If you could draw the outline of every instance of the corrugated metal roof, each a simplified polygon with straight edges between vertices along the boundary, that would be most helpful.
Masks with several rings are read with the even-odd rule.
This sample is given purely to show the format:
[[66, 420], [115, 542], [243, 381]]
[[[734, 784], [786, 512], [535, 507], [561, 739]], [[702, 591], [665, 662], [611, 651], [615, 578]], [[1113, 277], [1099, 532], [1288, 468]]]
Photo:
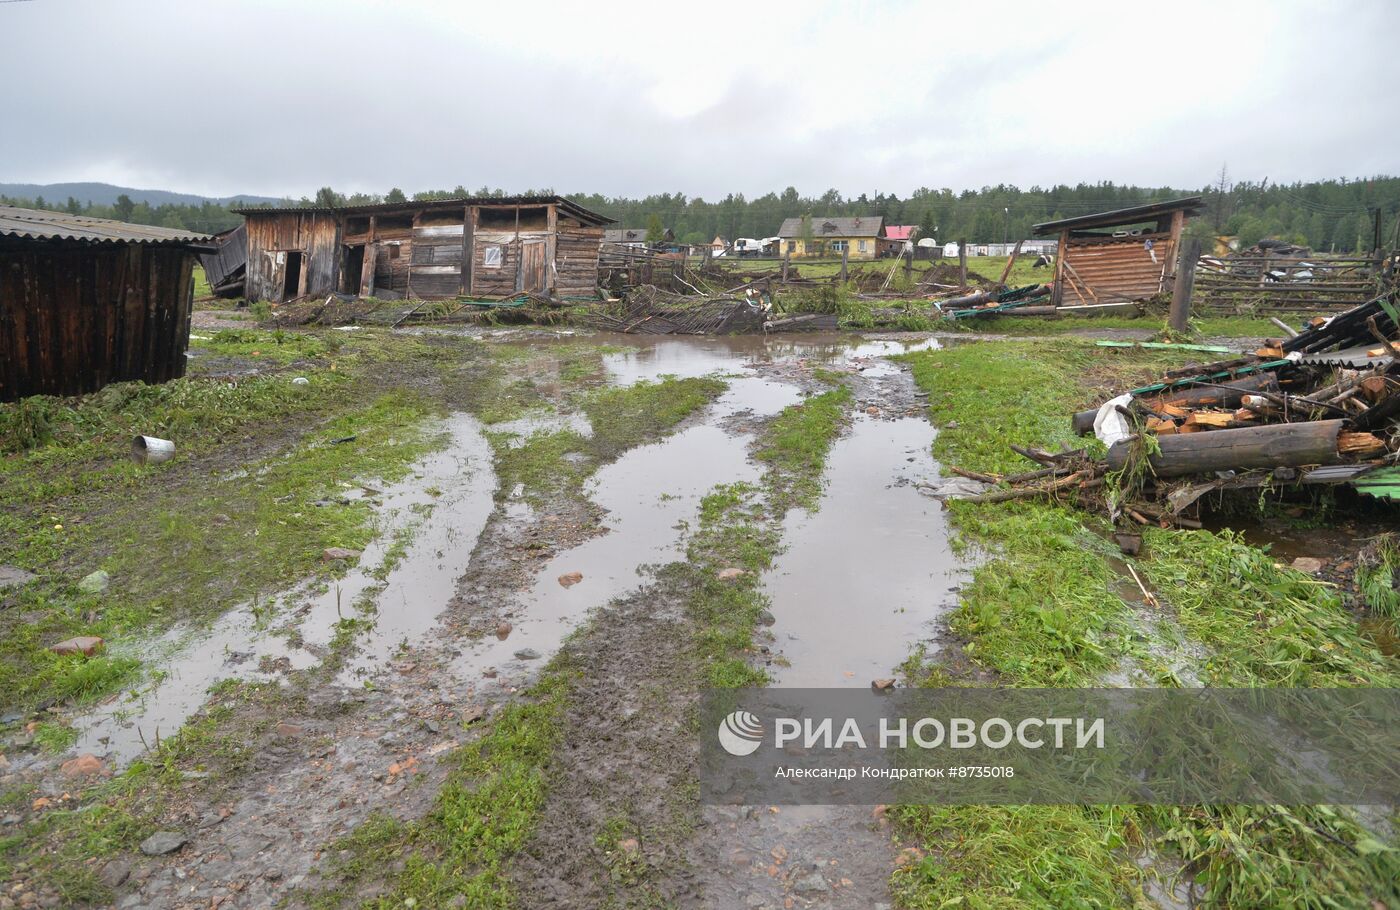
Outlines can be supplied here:
[[134, 224], [108, 219], [0, 205], [0, 235], [34, 239], [57, 239], [96, 242], [159, 244], [187, 243], [208, 240], [210, 236], [184, 230]]
[[1152, 203], [1099, 213], [1037, 224], [1033, 226], [1033, 233], [1038, 235], [1052, 233], [1068, 229], [1122, 226], [1155, 219], [1179, 210], [1184, 211], [1189, 215], [1197, 214], [1205, 208], [1202, 196], [1191, 196], [1174, 200]]
[[460, 197], [426, 200], [412, 200], [401, 203], [381, 203], [362, 205], [330, 207], [304, 206], [262, 207], [253, 206], [230, 209], [235, 213], [245, 215], [303, 213], [369, 214], [387, 211], [417, 211], [440, 207], [537, 205], [557, 204], [562, 210], [587, 223], [599, 225], [616, 223], [612, 219], [584, 208], [563, 197], [556, 195], [528, 195], [499, 197]]
[[[871, 237], [880, 236], [883, 224], [883, 216], [871, 217], [810, 217], [810, 227], [814, 239], [850, 237]], [[778, 233], [781, 238], [799, 238], [803, 236], [803, 219], [799, 217], [785, 219]]]

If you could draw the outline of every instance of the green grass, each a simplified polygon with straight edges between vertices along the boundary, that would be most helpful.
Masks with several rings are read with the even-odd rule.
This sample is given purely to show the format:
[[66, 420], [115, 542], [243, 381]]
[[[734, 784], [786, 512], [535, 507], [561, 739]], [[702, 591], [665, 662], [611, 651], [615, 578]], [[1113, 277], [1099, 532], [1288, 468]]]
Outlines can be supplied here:
[[[1039, 336], [1124, 329], [1159, 333], [1165, 329], [1165, 316], [1132, 316], [1116, 315], [1086, 316], [1066, 315], [1052, 318], [1006, 315], [964, 320], [957, 324], [960, 329], [991, 334]], [[1209, 316], [1193, 318], [1192, 327], [1203, 338], [1237, 338], [1251, 340], [1280, 337], [1281, 331], [1265, 318], [1242, 316]], [[1285, 317], [1300, 325], [1305, 317]]]
[[[208, 617], [296, 580], [329, 571], [320, 554], [328, 546], [362, 549], [371, 538], [371, 508], [365, 503], [320, 508], [312, 503], [339, 494], [342, 484], [362, 479], [393, 482], [437, 442], [422, 429], [435, 408], [413, 393], [391, 392], [343, 414], [303, 437], [292, 449], [246, 467], [252, 483], [237, 475], [205, 477], [197, 492], [163, 490], [150, 478], [168, 467], [145, 471], [131, 464], [113, 469], [117, 489], [133, 488], [116, 503], [102, 502], [100, 519], [63, 513], [45, 517], [54, 524], [17, 523], [16, 531], [0, 550], [0, 559], [44, 570], [64, 553], [85, 552], [90, 562], [70, 574], [50, 572], [12, 596], [15, 606], [0, 618], [0, 681], [10, 705], [31, 706], [44, 696], [82, 702], [110, 692], [133, 679], [140, 664], [128, 655], [59, 656], [47, 651], [50, 644], [74, 635], [97, 635], [112, 642], [143, 635], [179, 620]], [[84, 573], [100, 567], [111, 574], [111, 586], [103, 594], [84, 594], [75, 584]], [[35, 461], [46, 462], [58, 449], [30, 454]]]
[[848, 409], [853, 397], [848, 387], [841, 387], [809, 397], [802, 402], [784, 409], [771, 423], [755, 452], [756, 457], [767, 465], [766, 481], [773, 501], [785, 508], [791, 504], [813, 509], [819, 500], [822, 487], [822, 471], [831, 443], [849, 420]]
[[[348, 837], [330, 846], [332, 851], [347, 854], [327, 872], [328, 885], [311, 897], [309, 905], [320, 910], [342, 907], [351, 901], [364, 910], [416, 907], [508, 908], [514, 905], [506, 870], [509, 859], [521, 848], [537, 820], [545, 799], [545, 778], [553, 751], [564, 732], [559, 723], [566, 704], [570, 670], [556, 659], [524, 700], [507, 705], [493, 720], [488, 733], [458, 750], [452, 757], [452, 769], [429, 814], [419, 821], [400, 822], [383, 815], [373, 817]], [[401, 861], [402, 869], [388, 874], [384, 893], [366, 900], [353, 899], [359, 882], [381, 876]]]
[[342, 338], [330, 332], [318, 334], [285, 331], [280, 329], [269, 331], [253, 329], [221, 329], [210, 335], [192, 339], [191, 346], [199, 351], [224, 356], [246, 357], [252, 359], [263, 358], [279, 364], [288, 364], [296, 361], [320, 357], [340, 350]]
[[209, 297], [213, 294], [211, 286], [208, 281], [206, 272], [201, 265], [195, 265], [193, 269], [194, 289], [194, 295], [195, 299], [199, 299]]
[[[892, 811], [902, 835], [929, 852], [920, 864], [894, 874], [893, 886], [903, 907], [1031, 908], [1131, 906], [1138, 900], [1145, 873], [1128, 859], [1129, 848], [1144, 844], [1187, 865], [1213, 907], [1365, 908], [1396, 899], [1397, 853], [1375, 842], [1345, 809], [1229, 807], [978, 807], [904, 806]], [[1105, 544], [1106, 522], [1067, 505], [1025, 501], [990, 505], [949, 503], [961, 544], [987, 551], [949, 620], [967, 656], [1008, 686], [1092, 686], [1123, 661], [1141, 656], [1143, 633], [1128, 622], [1131, 610], [1116, 593], [1115, 549]], [[1396, 686], [1396, 665], [1364, 639], [1334, 593], [1230, 535], [1147, 529], [1145, 555], [1136, 563], [1186, 636], [1205, 646], [1208, 656], [1200, 674], [1210, 685]], [[906, 355], [936, 422], [958, 424], [939, 433], [934, 454], [944, 463], [990, 472], [1015, 472], [1033, 467], [1007, 448], [1013, 442], [1052, 449], [1071, 441], [1067, 416], [1107, 390], [1131, 387], [1172, 360], [1146, 351], [1108, 351], [1068, 340], [1046, 343], [986, 343]], [[907, 669], [937, 685], [955, 682], [946, 668], [914, 658]]]

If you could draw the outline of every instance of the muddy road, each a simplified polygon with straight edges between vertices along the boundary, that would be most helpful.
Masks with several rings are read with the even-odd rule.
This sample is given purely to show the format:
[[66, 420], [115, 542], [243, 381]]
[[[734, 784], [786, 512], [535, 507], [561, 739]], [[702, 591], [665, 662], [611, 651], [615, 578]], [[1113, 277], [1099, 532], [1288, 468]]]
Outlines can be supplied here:
[[[434, 449], [397, 481], [360, 477], [312, 508], [371, 507], [374, 537], [333, 579], [312, 579], [200, 623], [178, 623], [156, 638], [112, 641], [113, 653], [138, 655], [154, 669], [137, 685], [63, 717], [74, 736], [59, 752], [9, 742], [5, 786], [30, 804], [4, 820], [36, 837], [37, 860], [17, 865], [0, 906], [233, 907], [296, 906], [498, 906], [880, 907], [899, 852], [879, 811], [824, 807], [705, 808], [696, 802], [696, 693], [716, 681], [713, 604], [740, 596], [739, 648], [724, 658], [777, 686], [864, 686], [894, 675], [913, 648], [932, 641], [960, 582], [940, 504], [918, 490], [938, 476], [924, 400], [893, 355], [939, 343], [852, 337], [644, 339], [530, 331], [470, 332], [469, 344], [507, 349], [502, 389], [528, 388], [535, 400], [508, 420], [468, 403], [429, 424]], [[138, 849], [118, 840], [74, 850], [56, 843], [65, 828], [40, 829], [45, 805], [102, 807], [105, 800], [144, 819]], [[812, 477], [774, 457], [773, 429], [818, 398], [836, 403]], [[674, 389], [703, 398], [643, 431], [620, 431], [598, 397]], [[486, 790], [524, 810], [467, 856], [441, 836], [471, 823], [452, 814]], [[751, 565], [712, 541], [740, 531], [758, 546]], [[528, 770], [505, 764], [519, 729], [530, 733]], [[711, 516], [725, 497], [740, 502], [737, 519]], [[84, 779], [72, 761], [95, 756], [102, 768]], [[651, 415], [672, 406], [658, 397], [638, 406]]]

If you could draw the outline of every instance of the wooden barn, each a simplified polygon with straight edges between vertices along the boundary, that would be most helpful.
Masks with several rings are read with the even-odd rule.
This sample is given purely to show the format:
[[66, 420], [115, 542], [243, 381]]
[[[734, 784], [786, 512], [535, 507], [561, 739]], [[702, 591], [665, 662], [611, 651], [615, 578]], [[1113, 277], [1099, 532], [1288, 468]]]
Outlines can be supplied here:
[[1201, 197], [1195, 196], [1034, 225], [1033, 233], [1038, 236], [1058, 235], [1058, 254], [1056, 266], [1054, 300], [1055, 306], [1096, 305], [1139, 301], [1170, 289], [1176, 266], [1177, 251], [1186, 219], [1200, 213], [1205, 206]]
[[251, 208], [236, 210], [245, 217], [247, 244], [245, 296], [250, 300], [275, 302], [340, 293], [393, 298], [503, 297], [524, 292], [559, 297], [592, 297], [597, 286], [599, 249], [607, 219], [556, 195], [452, 199], [330, 208]]
[[163, 382], [184, 375], [192, 305], [195, 256], [206, 236], [189, 232], [54, 212], [0, 206], [0, 401], [10, 401], [36, 394], [69, 395], [89, 393], [115, 381]]

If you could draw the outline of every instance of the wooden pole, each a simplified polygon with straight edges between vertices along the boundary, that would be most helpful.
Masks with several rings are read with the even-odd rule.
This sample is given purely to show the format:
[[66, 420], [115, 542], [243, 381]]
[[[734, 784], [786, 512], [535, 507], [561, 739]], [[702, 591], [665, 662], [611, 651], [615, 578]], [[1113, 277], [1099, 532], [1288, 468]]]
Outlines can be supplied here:
[[1183, 332], [1187, 331], [1190, 312], [1190, 305], [1194, 284], [1195, 268], [1201, 253], [1201, 241], [1196, 238], [1189, 238], [1181, 247], [1180, 255], [1177, 265], [1170, 308], [1169, 325], [1174, 332]]
[[781, 279], [784, 284], [788, 281], [791, 253], [791, 248], [785, 248], [783, 258], [782, 264]]
[[847, 281], [848, 277], [848, 262], [849, 250], [848, 246], [842, 246], [842, 256], [840, 274], [840, 279], [843, 283]]
[[907, 280], [912, 280], [914, 256], [914, 250], [911, 244], [911, 246], [905, 255], [905, 275]]
[[958, 240], [959, 254], [960, 287], [967, 287], [967, 259], [966, 240]]

